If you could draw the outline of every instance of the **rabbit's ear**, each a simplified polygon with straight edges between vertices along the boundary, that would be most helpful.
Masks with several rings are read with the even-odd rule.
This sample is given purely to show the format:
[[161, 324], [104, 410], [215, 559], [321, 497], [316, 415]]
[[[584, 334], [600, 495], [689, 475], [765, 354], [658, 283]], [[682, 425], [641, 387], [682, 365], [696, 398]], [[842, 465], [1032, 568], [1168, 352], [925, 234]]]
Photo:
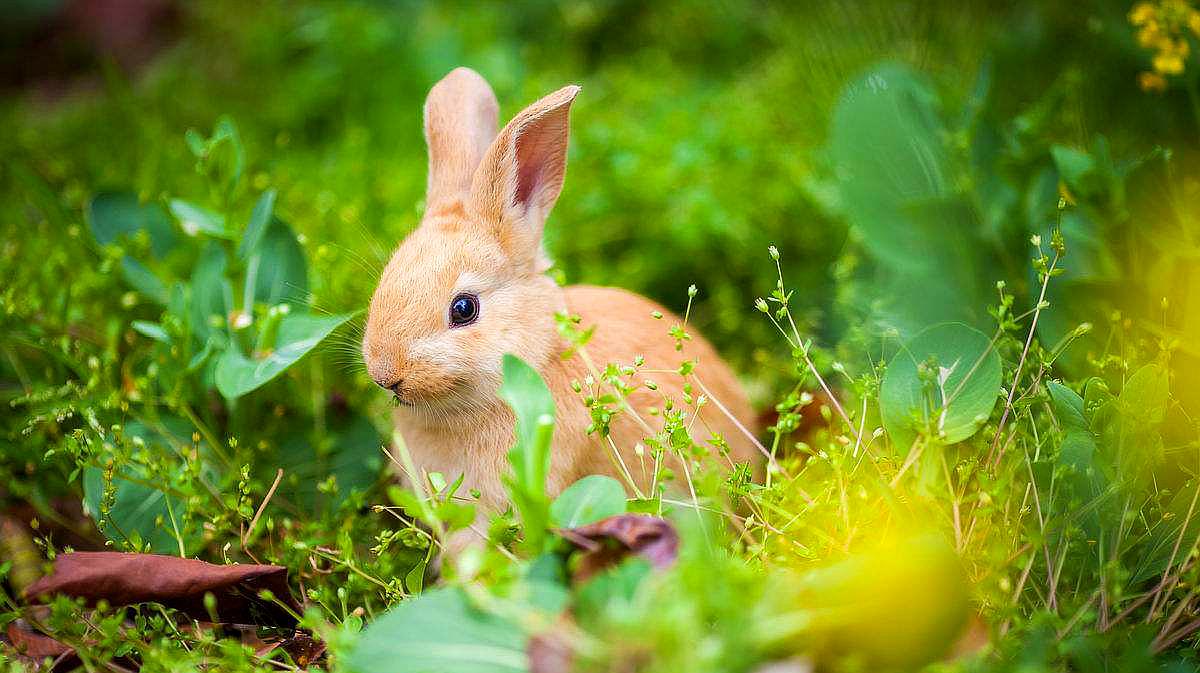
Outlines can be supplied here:
[[567, 159], [569, 108], [581, 88], [571, 84], [532, 104], [510, 121], [492, 144], [475, 174], [469, 201], [475, 215], [494, 231], [502, 247], [514, 261], [541, 265], [541, 236], [545, 220], [561, 192]]
[[471, 69], [460, 67], [450, 72], [432, 88], [427, 97], [424, 108], [424, 128], [429, 157], [426, 212], [433, 213], [461, 202], [468, 194], [474, 173], [496, 135], [497, 129], [498, 103], [492, 89], [483, 77]]

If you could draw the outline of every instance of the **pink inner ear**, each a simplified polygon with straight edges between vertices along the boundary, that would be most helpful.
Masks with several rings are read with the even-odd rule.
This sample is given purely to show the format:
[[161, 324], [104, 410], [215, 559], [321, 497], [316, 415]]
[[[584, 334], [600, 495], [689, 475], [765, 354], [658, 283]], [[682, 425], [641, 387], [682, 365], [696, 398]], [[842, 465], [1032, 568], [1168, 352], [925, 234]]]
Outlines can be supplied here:
[[517, 181], [513, 205], [528, 211], [535, 191], [542, 183], [547, 156], [546, 139], [540, 124], [535, 123], [521, 133], [516, 140]]
[[522, 152], [518, 148], [518, 176], [513, 205], [520, 207], [524, 210], [528, 210], [533, 191], [541, 179], [542, 166], [540, 161], [522, 160]]

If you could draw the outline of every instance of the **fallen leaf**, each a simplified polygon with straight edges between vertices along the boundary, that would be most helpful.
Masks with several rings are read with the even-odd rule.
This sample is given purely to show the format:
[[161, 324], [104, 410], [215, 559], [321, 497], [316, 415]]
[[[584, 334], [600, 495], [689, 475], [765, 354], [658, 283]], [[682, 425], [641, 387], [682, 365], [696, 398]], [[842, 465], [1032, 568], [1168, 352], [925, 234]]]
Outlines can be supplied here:
[[574, 627], [573, 621], [569, 615], [563, 615], [557, 625], [546, 631], [534, 635], [530, 638], [526, 650], [529, 661], [529, 673], [567, 673], [572, 670], [572, 665], [574, 657], [566, 632]]
[[[216, 600], [217, 621], [272, 626], [293, 626], [299, 608], [288, 588], [286, 567], [270, 565], [216, 565], [196, 560], [169, 556], [112, 552], [75, 552], [57, 556], [51, 574], [40, 579], [24, 592], [30, 600], [54, 594], [62, 594], [85, 599], [90, 605], [102, 599], [115, 606], [154, 602], [181, 611], [193, 619], [206, 620], [213, 619], [204, 605], [204, 594], [211, 593]], [[263, 600], [258, 594], [268, 589], [287, 609], [272, 601]]]
[[74, 650], [69, 646], [53, 638], [34, 631], [22, 618], [9, 624], [6, 630], [6, 638], [18, 655], [37, 665], [47, 658], [56, 659], [73, 659]]
[[670, 566], [677, 559], [679, 538], [672, 524], [665, 519], [647, 515], [625, 514], [610, 517], [581, 527], [558, 530], [559, 535], [579, 549], [573, 579], [577, 582], [585, 581], [599, 572], [618, 563], [630, 554], [635, 554], [645, 559], [656, 569], [660, 570]]

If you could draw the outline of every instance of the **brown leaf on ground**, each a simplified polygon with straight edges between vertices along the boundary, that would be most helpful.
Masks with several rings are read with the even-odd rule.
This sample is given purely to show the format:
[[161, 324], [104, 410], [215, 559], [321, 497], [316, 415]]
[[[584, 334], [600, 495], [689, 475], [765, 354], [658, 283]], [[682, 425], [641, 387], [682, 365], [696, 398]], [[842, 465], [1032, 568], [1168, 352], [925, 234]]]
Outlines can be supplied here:
[[611, 517], [577, 528], [558, 531], [560, 535], [580, 550], [573, 577], [576, 582], [585, 581], [599, 572], [615, 565], [632, 553], [645, 559], [656, 569], [663, 569], [671, 565], [677, 557], [679, 540], [678, 535], [671, 523], [665, 519], [647, 515], [625, 514]]
[[34, 631], [24, 620], [16, 620], [8, 625], [5, 635], [8, 642], [18, 656], [35, 668], [47, 659], [54, 660], [65, 663], [77, 663], [73, 648], [53, 638]]
[[[112, 552], [78, 552], [59, 555], [54, 562], [53, 572], [26, 589], [25, 595], [30, 601], [57, 593], [85, 599], [90, 605], [102, 599], [115, 606], [147, 602], [155, 602], [180, 611], [195, 619], [272, 626], [293, 626], [296, 619], [287, 611], [300, 612], [288, 588], [286, 568], [272, 565], [215, 565], [200, 561], [169, 556]], [[210, 592], [216, 600], [216, 615], [210, 615], [204, 604], [204, 595]], [[286, 608], [258, 596], [264, 590], [269, 590]]]
[[571, 618], [564, 615], [559, 625], [541, 633], [533, 635], [530, 639], [527, 646], [527, 652], [530, 673], [567, 673], [572, 669], [573, 653], [570, 644], [564, 633], [564, 629], [571, 626]]

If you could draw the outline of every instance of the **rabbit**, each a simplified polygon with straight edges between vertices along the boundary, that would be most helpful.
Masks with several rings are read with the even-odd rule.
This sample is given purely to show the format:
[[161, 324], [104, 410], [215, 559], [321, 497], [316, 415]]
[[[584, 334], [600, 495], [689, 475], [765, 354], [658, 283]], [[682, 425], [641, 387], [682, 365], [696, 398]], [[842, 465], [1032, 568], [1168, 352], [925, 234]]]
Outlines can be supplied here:
[[[648, 413], [669, 398], [681, 405], [684, 378], [674, 372], [685, 359], [697, 361], [693, 375], [712, 396], [691, 425], [694, 440], [702, 444], [718, 432], [731, 449], [721, 461], [757, 464], [762, 449], [751, 434], [752, 408], [732, 371], [705, 339], [693, 332], [680, 353], [667, 332], [679, 319], [651, 300], [625, 290], [583, 285], [561, 287], [545, 273], [551, 266], [541, 243], [543, 226], [563, 187], [568, 147], [568, 112], [581, 87], [569, 85], [526, 107], [497, 134], [498, 103], [488, 83], [473, 70], [458, 67], [431, 89], [424, 106], [424, 130], [428, 148], [428, 178], [425, 210], [420, 225], [402, 241], [387, 264], [369, 304], [362, 346], [368, 376], [395, 396], [394, 423], [420, 474], [438, 471], [450, 480], [463, 476], [462, 494], [474, 489], [479, 495], [479, 523], [486, 523], [486, 510], [503, 511], [508, 505], [502, 481], [514, 435], [514, 414], [498, 396], [504, 353], [514, 354], [539, 371], [554, 398], [556, 418], [547, 491], [552, 497], [584, 475], [602, 474], [637, 483], [645, 493], [653, 480], [654, 459], [634, 448], [662, 427], [662, 417]], [[610, 427], [611, 444], [598, 433], [587, 433], [591, 414], [572, 384], [586, 378], [589, 370], [580, 356], [561, 358], [569, 345], [556, 329], [557, 312], [581, 316], [583, 327], [597, 327], [584, 350], [598, 368], [610, 362], [627, 365], [644, 356], [644, 369], [659, 372], [635, 375], [634, 380], [653, 379], [657, 392], [641, 386], [627, 400], [633, 411], [618, 412]], [[480, 540], [487, 526], [476, 525], [443, 547], [445, 553]], [[681, 483], [684, 478], [678, 458], [663, 458]]]

